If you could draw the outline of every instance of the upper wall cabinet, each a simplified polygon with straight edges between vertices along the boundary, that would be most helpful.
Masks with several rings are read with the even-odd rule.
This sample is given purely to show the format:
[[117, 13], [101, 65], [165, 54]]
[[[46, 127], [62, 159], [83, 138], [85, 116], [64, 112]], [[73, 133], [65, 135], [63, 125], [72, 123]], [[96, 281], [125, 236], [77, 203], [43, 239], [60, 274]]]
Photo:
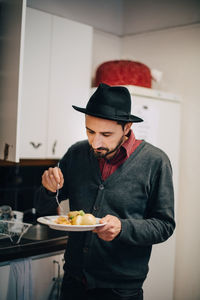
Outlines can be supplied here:
[[81, 139], [86, 139], [85, 128], [85, 124], [84, 115], [76, 111], [71, 107], [74, 105], [85, 107], [90, 94], [91, 78], [92, 50], [92, 37], [93, 33], [91, 27], [78, 23], [73, 22], [59, 17], [53, 17], [52, 39], [51, 56], [51, 64], [49, 96], [48, 134], [48, 141], [47, 156], [50, 157], [55, 156], [59, 158], [63, 155], [71, 144]]
[[19, 159], [19, 128], [20, 126], [19, 121], [22, 80], [23, 47], [24, 41], [25, 16], [26, 8], [26, 2], [22, 0], [9, 0], [5, 1], [1, 1], [0, 14], [0, 159], [14, 161]]
[[19, 129], [17, 141], [19, 150], [13, 158], [7, 159], [17, 161], [21, 158], [61, 158], [71, 144], [78, 140], [86, 138], [84, 126], [84, 115], [73, 110], [72, 105], [85, 106], [87, 102], [90, 93], [91, 79], [92, 37], [92, 27], [36, 10], [30, 8], [26, 8], [26, 14], [24, 47], [21, 97], [18, 100], [18, 111], [17, 120], [19, 125]]
[[49, 94], [50, 82], [49, 82], [51, 66], [50, 67], [51, 57], [51, 50], [52, 20], [52, 16], [48, 14], [35, 10], [27, 8], [26, 15], [25, 40], [24, 47], [23, 72], [21, 106], [20, 131], [20, 158], [41, 158], [46, 156], [47, 142], [49, 102]]
[[72, 105], [85, 106], [89, 96], [91, 81], [92, 34], [92, 28], [88, 26], [59, 17], [29, 8], [27, 8], [26, 26], [25, 33], [24, 68], [22, 92], [22, 105], [20, 141], [20, 158], [60, 158], [66, 151], [69, 146], [76, 141], [85, 138], [84, 121], [81, 115], [73, 110]]
[[25, 34], [24, 67], [22, 93], [20, 144], [20, 158], [60, 158], [71, 144], [77, 140], [85, 138], [84, 121], [80, 114], [73, 110], [72, 105], [85, 106], [89, 96], [91, 81], [92, 34], [92, 28], [85, 25], [29, 8], [27, 8], [26, 27]]

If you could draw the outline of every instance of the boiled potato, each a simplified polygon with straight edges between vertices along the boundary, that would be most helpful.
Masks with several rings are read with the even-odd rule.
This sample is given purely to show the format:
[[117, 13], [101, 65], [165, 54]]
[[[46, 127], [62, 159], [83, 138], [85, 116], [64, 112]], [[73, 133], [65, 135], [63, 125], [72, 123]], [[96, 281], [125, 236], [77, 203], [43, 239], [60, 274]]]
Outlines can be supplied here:
[[95, 225], [96, 223], [96, 219], [93, 215], [88, 213], [89, 214], [84, 214], [82, 217], [82, 221], [81, 225]]
[[80, 215], [78, 215], [74, 217], [71, 219], [71, 224], [74, 225], [82, 225], [82, 216]]
[[95, 225], [96, 223], [96, 219], [92, 214], [86, 213], [82, 210], [78, 211], [71, 211], [68, 213], [68, 217], [70, 221], [71, 225]]

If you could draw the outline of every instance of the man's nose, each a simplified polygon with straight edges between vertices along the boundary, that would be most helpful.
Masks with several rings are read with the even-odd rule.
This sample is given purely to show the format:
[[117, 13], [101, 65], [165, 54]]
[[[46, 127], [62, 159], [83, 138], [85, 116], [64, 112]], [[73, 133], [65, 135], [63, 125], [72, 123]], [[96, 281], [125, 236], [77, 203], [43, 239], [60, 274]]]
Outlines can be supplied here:
[[102, 147], [102, 139], [100, 135], [95, 135], [93, 138], [92, 145], [93, 149], [98, 149], [96, 148]]

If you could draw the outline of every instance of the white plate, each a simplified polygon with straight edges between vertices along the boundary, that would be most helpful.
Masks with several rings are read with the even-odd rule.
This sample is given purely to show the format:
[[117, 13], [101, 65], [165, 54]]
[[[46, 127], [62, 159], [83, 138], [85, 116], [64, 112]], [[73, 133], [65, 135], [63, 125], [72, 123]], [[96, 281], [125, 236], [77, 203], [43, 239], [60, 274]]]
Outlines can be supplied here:
[[97, 227], [100, 227], [105, 225], [105, 223], [101, 224], [99, 222], [100, 218], [96, 218], [96, 225], [72, 225], [56, 224], [54, 221], [60, 216], [56, 215], [58, 216], [51, 216], [39, 217], [37, 220], [39, 223], [47, 225], [51, 228], [56, 230], [67, 231], [89, 231], [93, 230]]

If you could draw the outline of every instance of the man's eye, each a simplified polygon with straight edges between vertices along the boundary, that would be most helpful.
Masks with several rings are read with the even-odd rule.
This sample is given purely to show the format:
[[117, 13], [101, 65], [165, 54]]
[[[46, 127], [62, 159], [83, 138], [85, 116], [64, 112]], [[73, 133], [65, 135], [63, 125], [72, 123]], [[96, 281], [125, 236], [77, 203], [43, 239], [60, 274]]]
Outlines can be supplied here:
[[87, 133], [90, 134], [94, 134], [94, 132], [89, 130], [87, 130]]
[[105, 133], [101, 135], [105, 136], [103, 137], [108, 137], [112, 135], [110, 134]]

